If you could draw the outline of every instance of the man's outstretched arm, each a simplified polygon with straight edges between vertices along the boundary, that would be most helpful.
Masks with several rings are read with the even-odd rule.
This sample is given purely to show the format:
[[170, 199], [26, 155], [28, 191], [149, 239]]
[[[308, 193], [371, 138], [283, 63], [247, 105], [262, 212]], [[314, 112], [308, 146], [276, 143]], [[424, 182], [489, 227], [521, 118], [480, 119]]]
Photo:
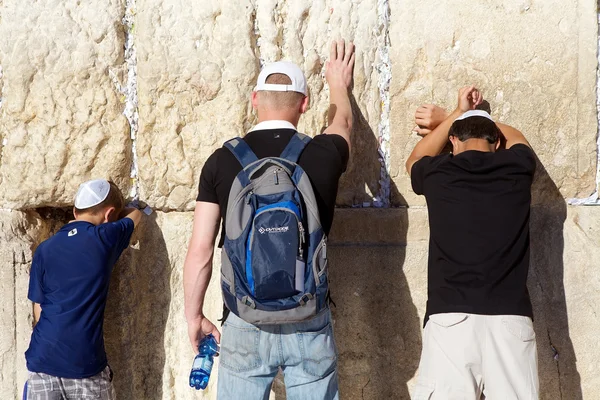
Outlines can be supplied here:
[[214, 248], [215, 240], [218, 232], [220, 219], [220, 209], [218, 204], [206, 202], [197, 202], [194, 214], [194, 221], [193, 230], [184, 266], [184, 285], [185, 315], [188, 326], [189, 338], [195, 352], [198, 352], [198, 344], [205, 335], [212, 333], [220, 343], [220, 333], [214, 324], [205, 317], [203, 311], [203, 304], [212, 273]]
[[351, 143], [350, 137], [352, 128], [353, 118], [351, 104], [349, 96], [349, 91], [352, 83], [355, 58], [355, 49], [352, 43], [345, 44], [344, 40], [332, 41], [330, 52], [330, 59], [326, 65], [326, 79], [329, 85], [330, 93], [330, 106], [328, 114], [328, 126], [323, 133], [328, 134], [337, 134], [344, 137], [350, 149]]
[[475, 108], [483, 100], [481, 94], [474, 86], [461, 88], [459, 91], [458, 106], [448, 117], [431, 132], [422, 139], [417, 144], [406, 162], [406, 168], [409, 175], [411, 174], [412, 166], [423, 157], [439, 155], [445, 146], [448, 140], [448, 135], [450, 128], [456, 119], [465, 112]]

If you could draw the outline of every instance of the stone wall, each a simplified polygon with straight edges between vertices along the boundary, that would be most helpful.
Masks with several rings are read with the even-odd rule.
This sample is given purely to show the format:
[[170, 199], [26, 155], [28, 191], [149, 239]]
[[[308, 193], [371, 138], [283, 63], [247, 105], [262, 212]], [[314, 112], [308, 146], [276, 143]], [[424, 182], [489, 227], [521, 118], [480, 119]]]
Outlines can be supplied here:
[[[215, 399], [216, 375], [203, 395], [186, 386], [192, 359], [183, 313], [182, 269], [191, 229], [198, 178], [205, 159], [229, 137], [242, 134], [255, 122], [248, 98], [262, 64], [284, 58], [300, 64], [308, 78], [312, 106], [301, 122], [300, 129], [314, 136], [325, 127], [328, 93], [323, 77], [329, 41], [342, 36], [357, 44], [353, 105], [355, 113], [354, 144], [349, 170], [342, 179], [331, 242], [330, 258], [336, 338], [340, 355], [340, 378], [342, 399], [408, 399], [417, 372], [426, 295], [428, 220], [423, 199], [414, 195], [402, 165], [418, 138], [411, 134], [413, 113], [419, 104], [432, 101], [451, 108], [459, 86], [473, 82], [482, 88], [494, 116], [523, 130], [539, 157], [532, 212], [532, 261], [529, 284], [534, 306], [543, 399], [599, 399], [600, 276], [594, 265], [600, 254], [600, 207], [567, 206], [565, 198], [586, 197], [596, 190], [598, 129], [596, 85], [598, 36], [597, 4], [592, 0], [528, 0], [461, 2], [378, 0], [260, 0], [184, 2], [180, 0], [28, 1], [3, 0], [0, 7], [0, 299], [0, 399], [18, 399], [26, 376], [23, 353], [28, 345], [32, 319], [31, 304], [26, 300], [29, 266], [34, 248], [65, 222], [64, 207], [69, 206], [78, 184], [99, 176], [114, 179], [124, 192], [140, 198], [156, 210], [142, 224], [114, 270], [106, 316], [106, 342], [118, 392], [121, 399]], [[205, 307], [212, 321], [220, 317], [221, 299], [217, 283], [219, 254]], [[272, 398], [284, 399], [282, 380], [276, 380]]]

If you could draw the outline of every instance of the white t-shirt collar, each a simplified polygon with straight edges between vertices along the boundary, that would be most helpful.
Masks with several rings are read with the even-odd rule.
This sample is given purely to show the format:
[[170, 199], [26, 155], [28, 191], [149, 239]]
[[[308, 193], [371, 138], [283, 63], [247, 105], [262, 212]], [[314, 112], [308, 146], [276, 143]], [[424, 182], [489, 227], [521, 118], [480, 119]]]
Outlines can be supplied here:
[[260, 130], [285, 129], [289, 129], [296, 130], [296, 128], [293, 124], [288, 121], [280, 120], [267, 120], [269, 121], [264, 121], [258, 124], [251, 129], [250, 132]]

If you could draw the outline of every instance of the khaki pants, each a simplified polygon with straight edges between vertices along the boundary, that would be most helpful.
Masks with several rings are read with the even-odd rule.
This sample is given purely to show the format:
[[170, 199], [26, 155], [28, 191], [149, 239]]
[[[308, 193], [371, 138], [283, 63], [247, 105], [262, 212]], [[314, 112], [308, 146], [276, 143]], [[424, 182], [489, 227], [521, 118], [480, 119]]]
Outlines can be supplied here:
[[433, 314], [427, 323], [424, 331], [422, 356], [420, 362], [417, 384], [412, 397], [413, 400], [479, 400], [483, 398], [490, 400], [537, 400], [539, 396], [539, 388], [536, 344], [532, 321], [529, 317], [504, 315], [496, 316], [456, 313]]

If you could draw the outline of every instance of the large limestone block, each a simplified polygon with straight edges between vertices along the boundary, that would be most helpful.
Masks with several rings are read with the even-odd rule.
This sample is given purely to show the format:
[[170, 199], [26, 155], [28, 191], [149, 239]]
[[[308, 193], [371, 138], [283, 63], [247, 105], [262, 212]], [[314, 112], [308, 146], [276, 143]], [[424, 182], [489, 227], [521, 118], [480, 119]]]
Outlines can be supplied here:
[[28, 347], [33, 323], [32, 304], [27, 299], [30, 265], [34, 248], [48, 233], [48, 229], [37, 213], [33, 212], [0, 211], [0, 299], [2, 299], [0, 306], [0, 399], [18, 399], [27, 378], [24, 353]]
[[209, 155], [229, 138], [241, 135], [250, 128], [249, 113], [249, 97], [259, 69], [252, 44], [254, 35], [254, 10], [249, 0], [238, 2], [215, 0], [199, 2], [148, 0], [138, 0], [138, 13], [136, 19], [136, 41], [138, 52], [138, 67], [140, 130], [137, 145], [141, 197], [154, 207], [162, 209], [192, 210], [197, 194], [198, 179], [202, 167]]
[[341, 397], [345, 399], [408, 399], [418, 365], [421, 348], [421, 329], [426, 297], [426, 278], [428, 238], [426, 209], [400, 209], [386, 210], [337, 210], [328, 250], [332, 297], [335, 302], [334, 315], [334, 326], [339, 353], [339, 365]]
[[71, 203], [78, 185], [85, 180], [98, 177], [112, 178], [126, 191], [129, 187], [129, 172], [131, 164], [131, 152], [127, 122], [122, 113], [124, 107], [109, 75], [110, 70], [120, 77], [123, 67], [123, 29], [120, 21], [124, 13], [123, 0], [91, 2], [50, 0], [40, 3], [25, 4], [21, 1], [9, 0], [2, 2], [0, 32], [0, 63], [2, 67], [2, 114], [0, 120], [1, 151], [0, 160], [0, 205], [11, 208], [27, 208], [47, 205], [62, 206]]
[[598, 374], [599, 341], [597, 333], [600, 327], [597, 316], [600, 311], [600, 280], [597, 273], [597, 260], [600, 255], [600, 209], [596, 207], [570, 207], [556, 203], [554, 208], [536, 207], [532, 212], [531, 230], [532, 234], [532, 259], [529, 282], [534, 309], [539, 358], [541, 396], [545, 399], [592, 399], [600, 397], [600, 381]]
[[344, 205], [361, 204], [379, 194], [380, 166], [376, 131], [380, 113], [380, 103], [377, 71], [374, 67], [378, 59], [377, 50], [381, 35], [375, 0], [357, 3], [335, 0], [308, 2], [300, 0], [281, 1], [233, 2], [220, 0], [198, 3], [175, 1], [139, 0], [136, 27], [140, 112], [140, 132], [137, 149], [139, 161], [141, 196], [154, 206], [163, 209], [191, 210], [194, 203], [200, 171], [208, 156], [227, 139], [244, 134], [255, 122], [249, 99], [262, 63], [288, 59], [299, 64], [307, 76], [311, 98], [310, 110], [302, 117], [299, 130], [311, 135], [319, 134], [326, 125], [328, 105], [328, 90], [324, 78], [325, 62], [328, 58], [330, 40], [340, 37], [354, 40], [357, 46], [354, 98], [355, 119], [353, 160], [342, 182], [338, 202]]
[[293, 61], [302, 67], [307, 77], [311, 97], [310, 108], [300, 121], [299, 130], [312, 136], [321, 132], [327, 125], [327, 113], [329, 106], [329, 91], [324, 79], [325, 64], [329, 56], [330, 41], [340, 38], [353, 41], [356, 46], [356, 62], [352, 103], [354, 112], [353, 147], [350, 165], [341, 182], [337, 202], [345, 206], [370, 202], [380, 194], [381, 165], [378, 153], [378, 127], [381, 111], [379, 87], [379, 74], [376, 67], [380, 60], [377, 50], [384, 40], [382, 27], [378, 19], [377, 0], [351, 2], [340, 0], [322, 0], [311, 2], [300, 0], [277, 1], [269, 0], [257, 2], [256, 21], [258, 42], [257, 53], [262, 63], [267, 63], [283, 59]]
[[[129, 249], [124, 253], [113, 271], [105, 322], [105, 337], [109, 361], [115, 372], [115, 385], [118, 395], [123, 398], [139, 399], [194, 399], [193, 392], [188, 385], [189, 372], [194, 355], [189, 344], [183, 306], [183, 288], [182, 283], [183, 265], [192, 228], [192, 213], [162, 213], [158, 212], [144, 218], [133, 237]], [[220, 315], [221, 307], [219, 287], [215, 283], [219, 275], [218, 265], [214, 272], [205, 307], [208, 317], [215, 321]], [[212, 379], [207, 394], [214, 391], [216, 379]], [[212, 394], [205, 398], [215, 398]]]
[[[219, 359], [215, 361], [209, 386], [204, 392], [198, 392], [189, 387], [189, 375], [194, 355], [188, 337], [184, 313], [183, 280], [183, 266], [192, 229], [193, 213], [165, 213], [157, 212], [145, 218], [132, 239], [130, 247], [122, 256], [113, 273], [105, 323], [105, 337], [109, 362], [115, 373], [115, 387], [120, 398], [131, 399], [216, 399], [216, 393]], [[204, 309], [206, 316], [220, 328], [220, 324], [217, 320], [221, 318], [223, 306], [220, 285], [220, 250], [215, 253], [213, 274], [205, 300]]]
[[[392, 0], [390, 32], [392, 66], [391, 105], [391, 175], [404, 199], [397, 196], [391, 200], [396, 204], [423, 204], [424, 200], [414, 195], [403, 164], [419, 138], [411, 132], [414, 127], [414, 113], [419, 104], [431, 102], [455, 108], [457, 88], [472, 83], [480, 87], [490, 104], [493, 117], [519, 128], [526, 136], [564, 197], [587, 197], [595, 190], [597, 117], [596, 113], [597, 19], [595, 0], [568, 2], [562, 0], [499, 2], [488, 0], [471, 3], [457, 1], [441, 2], [436, 1], [414, 2]], [[539, 192], [539, 202], [545, 201], [544, 192]]]
[[[373, 210], [338, 210], [330, 238], [330, 270], [333, 298], [337, 306], [334, 310], [336, 339], [340, 353], [340, 382], [343, 397], [351, 399], [374, 398], [409, 399], [408, 394], [414, 385], [421, 349], [421, 329], [427, 297], [427, 269], [428, 231], [426, 209], [412, 207], [407, 209]], [[567, 207], [556, 188], [550, 196], [552, 204], [532, 208], [531, 227], [531, 264], [528, 284], [534, 308], [534, 325], [537, 337], [541, 398], [551, 400], [563, 398], [581, 399], [596, 398], [600, 395], [597, 360], [600, 355], [597, 332], [600, 328], [596, 315], [600, 312], [600, 283], [595, 262], [600, 256], [600, 207]]]

